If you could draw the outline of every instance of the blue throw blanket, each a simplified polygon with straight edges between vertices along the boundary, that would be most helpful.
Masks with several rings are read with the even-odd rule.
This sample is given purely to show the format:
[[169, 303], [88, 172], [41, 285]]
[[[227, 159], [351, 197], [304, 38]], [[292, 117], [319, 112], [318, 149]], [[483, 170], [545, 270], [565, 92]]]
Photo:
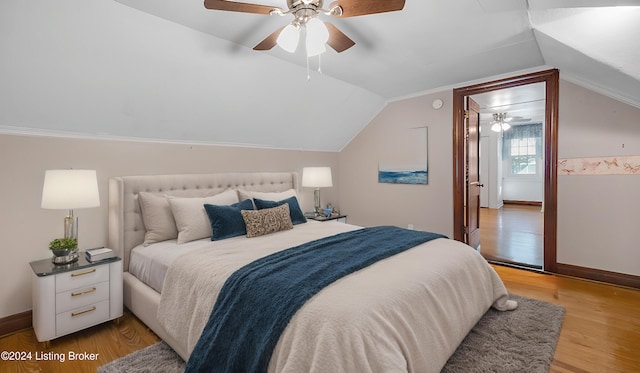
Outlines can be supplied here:
[[433, 239], [446, 237], [439, 234], [410, 230], [394, 227], [373, 227], [339, 234], [300, 245], [259, 259], [241, 268], [229, 277], [222, 288], [209, 319], [196, 345], [186, 366], [186, 372], [240, 372], [244, 373], [266, 372], [273, 351], [281, 335], [291, 318], [304, 303], [328, 285], [345, 276], [381, 260]]

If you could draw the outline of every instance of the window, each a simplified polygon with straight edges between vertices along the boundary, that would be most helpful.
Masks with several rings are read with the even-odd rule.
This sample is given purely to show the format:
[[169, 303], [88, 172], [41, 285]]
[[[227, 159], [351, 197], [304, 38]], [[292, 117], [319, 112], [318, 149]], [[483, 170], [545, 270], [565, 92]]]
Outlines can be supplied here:
[[511, 150], [510, 152], [511, 174], [516, 175], [534, 175], [537, 173], [536, 160], [538, 157], [536, 149], [537, 138], [527, 137], [528, 138], [511, 139]]
[[508, 171], [511, 175], [536, 175], [538, 172], [538, 163], [542, 156], [542, 124], [538, 123], [537, 124], [515, 125], [503, 133], [503, 160], [508, 161], [510, 165]]

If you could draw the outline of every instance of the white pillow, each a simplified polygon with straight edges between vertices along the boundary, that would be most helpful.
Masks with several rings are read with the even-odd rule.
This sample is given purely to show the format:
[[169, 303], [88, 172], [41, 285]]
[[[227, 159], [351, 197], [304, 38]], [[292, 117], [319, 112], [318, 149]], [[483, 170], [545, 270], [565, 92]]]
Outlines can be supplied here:
[[178, 234], [175, 221], [168, 201], [166, 197], [144, 192], [139, 192], [138, 198], [144, 225], [146, 230], [143, 245], [147, 246], [153, 243], [177, 238]]
[[255, 198], [269, 201], [273, 201], [277, 202], [291, 197], [295, 197], [299, 200], [295, 189], [291, 189], [281, 192], [263, 192], [253, 191], [239, 190], [237, 191], [239, 196], [240, 201], [247, 199], [251, 199]]
[[229, 189], [221, 193], [213, 196], [201, 198], [186, 198], [167, 196], [176, 225], [177, 229], [177, 243], [180, 244], [203, 238], [212, 236], [211, 225], [207, 214], [204, 208], [204, 204], [223, 205], [228, 205], [239, 202], [237, 192], [234, 190]]

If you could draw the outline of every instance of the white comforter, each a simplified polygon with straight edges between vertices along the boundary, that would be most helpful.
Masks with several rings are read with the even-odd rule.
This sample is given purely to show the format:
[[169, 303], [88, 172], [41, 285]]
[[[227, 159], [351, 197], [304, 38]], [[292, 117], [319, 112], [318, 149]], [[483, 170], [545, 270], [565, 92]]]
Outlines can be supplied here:
[[[335, 282], [312, 298], [295, 314], [279, 340], [269, 365], [269, 372], [439, 372], [465, 336], [491, 305], [502, 311], [515, 308], [515, 302], [507, 300], [507, 291], [496, 273], [476, 251], [461, 243], [446, 239], [436, 239], [384, 260]], [[168, 333], [191, 353], [207, 321], [219, 292], [226, 278], [239, 268], [260, 257], [315, 239], [358, 228], [350, 225], [334, 222], [321, 223], [311, 222], [296, 227], [292, 230], [255, 238], [239, 237], [212, 243], [211, 247], [200, 249], [174, 260], [167, 273], [157, 317]]]

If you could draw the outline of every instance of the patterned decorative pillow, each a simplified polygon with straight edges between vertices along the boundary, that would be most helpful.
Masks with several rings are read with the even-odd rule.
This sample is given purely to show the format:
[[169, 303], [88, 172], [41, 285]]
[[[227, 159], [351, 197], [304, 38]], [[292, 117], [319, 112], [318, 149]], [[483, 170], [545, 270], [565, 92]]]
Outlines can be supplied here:
[[247, 238], [256, 237], [280, 231], [292, 229], [293, 225], [291, 221], [289, 205], [286, 203], [277, 207], [258, 210], [242, 210], [241, 213], [246, 226]]

